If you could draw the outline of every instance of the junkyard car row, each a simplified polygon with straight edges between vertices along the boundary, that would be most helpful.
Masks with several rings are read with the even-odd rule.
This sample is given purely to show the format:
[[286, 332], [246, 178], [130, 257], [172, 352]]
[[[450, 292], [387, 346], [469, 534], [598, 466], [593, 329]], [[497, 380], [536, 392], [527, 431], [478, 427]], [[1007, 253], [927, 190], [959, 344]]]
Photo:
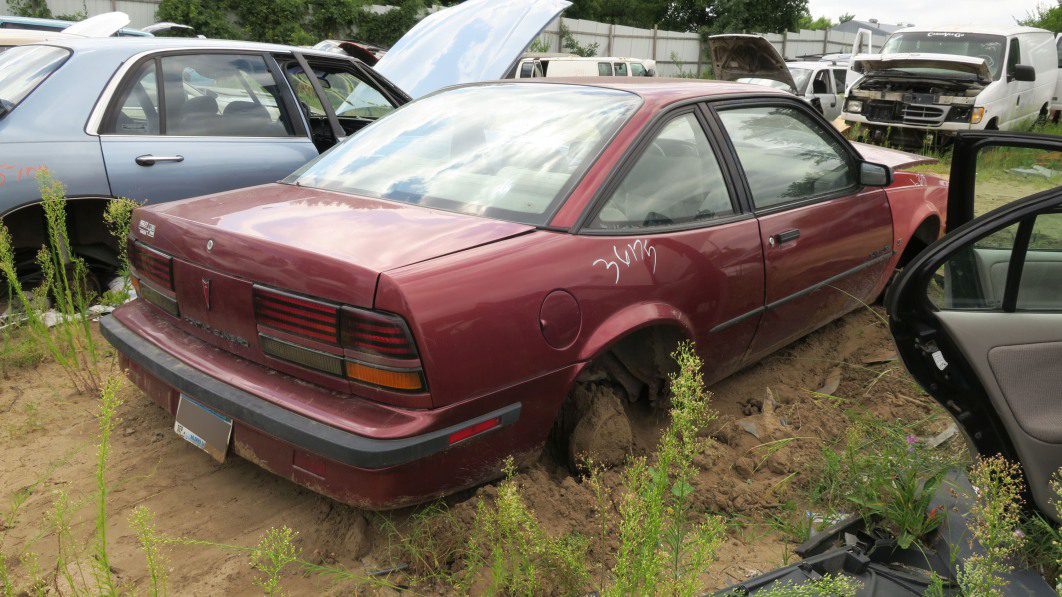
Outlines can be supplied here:
[[[1003, 452], [1025, 463], [1036, 504], [1051, 515], [1046, 479], [1062, 462], [1057, 423], [1059, 246], [1029, 244], [1034, 230], [1055, 226], [1058, 196], [1040, 195], [971, 221], [968, 184], [951, 186], [941, 177], [904, 170], [931, 160], [913, 154], [850, 142], [824, 117], [826, 99], [839, 115], [848, 66], [808, 63], [800, 85], [784, 62], [755, 59], [718, 39], [712, 55], [736, 78], [782, 80], [791, 92], [755, 84], [646, 77], [497, 79], [515, 70], [524, 47], [568, 2], [470, 1], [425, 19], [371, 67], [352, 55], [274, 45], [194, 39], [55, 39], [0, 52], [0, 137], [3, 141], [0, 210], [28, 274], [43, 236], [34, 171], [45, 168], [68, 186], [73, 251], [103, 272], [116, 267], [118, 251], [99, 224], [107, 200], [122, 195], [151, 202], [135, 212], [128, 247], [137, 298], [100, 322], [133, 382], [176, 418], [177, 431], [219, 459], [232, 452], [288, 479], [348, 503], [379, 510], [417, 503], [492, 479], [507, 456], [537, 454], [561, 420], [569, 433], [580, 418], [559, 417], [567, 397], [588, 380], [610, 379], [633, 400], [654, 400], [666, 391], [667, 353], [679, 339], [696, 340], [709, 382], [721, 379], [878, 297], [901, 268], [888, 302], [902, 357], [922, 384], [955, 414], [978, 450]], [[995, 52], [978, 60], [917, 55], [851, 59], [861, 78], [843, 106], [847, 118], [912, 124], [913, 104], [883, 109], [884, 102], [938, 104], [946, 87], [952, 110], [937, 120], [972, 126], [979, 99], [997, 81], [1037, 81], [1053, 41], [1017, 31], [1005, 43], [985, 33], [962, 34]], [[974, 169], [976, 149], [992, 144], [1057, 148], [1054, 139], [986, 134], [974, 137], [956, 168]], [[1047, 111], [1038, 86], [1028, 115], [984, 105], [981, 119], [1001, 125]], [[971, 247], [982, 235], [1016, 223], [1018, 240], [1008, 251]], [[934, 32], [912, 32], [885, 49], [912, 52]], [[912, 86], [912, 69], [930, 70], [928, 88]], [[1017, 61], [1011, 44], [1031, 56], [1033, 67]]]

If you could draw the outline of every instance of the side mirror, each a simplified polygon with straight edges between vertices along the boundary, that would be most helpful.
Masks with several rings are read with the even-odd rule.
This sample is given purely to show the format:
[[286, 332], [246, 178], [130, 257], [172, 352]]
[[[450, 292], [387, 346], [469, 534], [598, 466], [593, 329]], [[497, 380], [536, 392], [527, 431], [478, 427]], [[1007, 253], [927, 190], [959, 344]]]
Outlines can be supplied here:
[[888, 166], [867, 162], [861, 162], [859, 172], [859, 181], [861, 185], [866, 186], [887, 187], [893, 182], [893, 175], [892, 171]]
[[1034, 82], [1036, 79], [1036, 72], [1034, 67], [1030, 65], [1020, 64], [1013, 66], [1009, 75], [1014, 80], [1026, 82]]

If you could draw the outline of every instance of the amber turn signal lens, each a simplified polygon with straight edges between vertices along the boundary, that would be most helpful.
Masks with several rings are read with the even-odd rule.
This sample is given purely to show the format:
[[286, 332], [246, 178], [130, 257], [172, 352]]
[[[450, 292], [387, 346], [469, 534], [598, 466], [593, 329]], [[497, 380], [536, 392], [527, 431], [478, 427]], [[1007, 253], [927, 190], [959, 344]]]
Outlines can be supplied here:
[[419, 371], [393, 371], [378, 368], [358, 362], [346, 361], [346, 374], [350, 379], [386, 388], [410, 391], [423, 390], [423, 382]]
[[132, 287], [137, 296], [141, 296], [141, 287], [139, 278], [131, 276], [130, 281]]

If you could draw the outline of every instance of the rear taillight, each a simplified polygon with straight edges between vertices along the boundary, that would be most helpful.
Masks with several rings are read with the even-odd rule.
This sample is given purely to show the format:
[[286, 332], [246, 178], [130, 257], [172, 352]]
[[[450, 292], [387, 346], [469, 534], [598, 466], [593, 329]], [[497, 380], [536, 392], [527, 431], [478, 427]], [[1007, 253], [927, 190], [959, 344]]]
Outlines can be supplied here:
[[174, 291], [173, 274], [173, 257], [145, 245], [137, 241], [131, 241], [128, 246], [130, 262], [132, 266], [131, 279], [134, 288], [138, 296], [162, 309], [171, 315], [177, 317], [180, 312]]
[[173, 290], [173, 261], [172, 257], [149, 247], [139, 242], [135, 241], [130, 244], [129, 258], [136, 274], [153, 282], [168, 290]]
[[254, 287], [254, 305], [256, 320], [262, 325], [329, 344], [337, 344], [339, 323], [338, 306], [260, 287]]
[[[402, 392], [422, 392], [426, 390], [421, 364], [411, 333], [402, 318], [396, 315], [336, 304], [259, 286], [254, 286], [254, 305], [256, 321], [260, 328], [260, 345], [266, 354], [312, 369], [375, 387]], [[343, 352], [329, 353], [292, 342], [296, 336], [339, 348]], [[270, 330], [282, 332], [290, 337], [287, 341], [270, 336]]]
[[397, 316], [368, 311], [363, 309], [345, 308], [341, 311], [340, 339], [343, 347], [359, 352], [395, 359], [417, 359], [417, 352], [410, 333], [403, 320]]

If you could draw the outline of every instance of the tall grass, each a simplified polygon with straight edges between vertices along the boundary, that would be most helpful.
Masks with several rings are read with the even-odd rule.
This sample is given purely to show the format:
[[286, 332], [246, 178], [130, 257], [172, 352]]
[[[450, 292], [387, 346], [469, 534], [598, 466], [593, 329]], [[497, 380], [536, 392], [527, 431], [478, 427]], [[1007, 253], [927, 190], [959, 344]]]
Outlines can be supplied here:
[[491, 594], [532, 595], [546, 593], [574, 594], [583, 592], [589, 583], [590, 575], [586, 561], [587, 541], [576, 534], [554, 539], [548, 536], [522, 498], [516, 482], [513, 462], [510, 457], [505, 464], [505, 480], [499, 485], [497, 499], [490, 503], [482, 499], [478, 504], [465, 561], [467, 573], [458, 586], [465, 590], [471, 590], [478, 579], [474, 576], [484, 568], [488, 574], [488, 587], [474, 587]]
[[116, 595], [117, 590], [109, 559], [107, 532], [107, 506], [108, 490], [106, 478], [107, 461], [110, 454], [110, 439], [115, 423], [117, 409], [120, 403], [117, 393], [121, 383], [120, 378], [112, 377], [106, 381], [100, 396], [100, 408], [98, 416], [98, 436], [96, 469], [95, 473], [96, 489], [95, 549], [93, 567], [97, 591], [103, 595]]
[[626, 493], [620, 504], [620, 548], [614, 573], [615, 584], [606, 592], [613, 595], [669, 593], [679, 595], [692, 595], [698, 590], [700, 576], [711, 561], [725, 533], [725, 524], [719, 516], [695, 514], [688, 500], [694, 490], [692, 484], [696, 469], [692, 460], [705, 446], [701, 434], [715, 416], [709, 407], [709, 395], [705, 389], [701, 372], [702, 363], [691, 342], [681, 343], [671, 357], [678, 363], [678, 371], [671, 375], [671, 423], [662, 436], [654, 459], [637, 458], [625, 473]]
[[1019, 466], [998, 455], [980, 460], [971, 470], [970, 480], [975, 492], [975, 498], [969, 514], [970, 528], [974, 539], [981, 549], [959, 565], [958, 582], [964, 594], [979, 597], [1003, 597], [1008, 583], [1007, 576], [1014, 569], [1013, 559], [1021, 548], [1024, 538], [1020, 530], [1024, 484]]
[[153, 597], [160, 597], [166, 594], [167, 573], [164, 560], [161, 554], [161, 546], [163, 542], [157, 531], [154, 514], [147, 508], [139, 505], [133, 512], [129, 519], [141, 549], [144, 554], [150, 582], [148, 593]]
[[299, 562], [301, 550], [293, 545], [298, 533], [286, 526], [279, 529], [271, 528], [265, 533], [259, 543], [251, 552], [250, 556], [251, 566], [263, 575], [255, 581], [266, 595], [274, 595], [280, 593], [280, 576], [282, 571], [290, 565]]
[[[94, 297], [88, 290], [88, 272], [84, 261], [71, 253], [66, 216], [65, 188], [46, 171], [38, 171], [37, 175], [47, 227], [47, 244], [38, 251], [37, 264], [43, 281], [40, 287], [31, 292], [23, 288], [17, 270], [14, 249], [9, 231], [0, 223], [0, 272], [6, 280], [12, 302], [20, 309], [26, 327], [50, 356], [60, 365], [78, 393], [98, 393], [102, 386], [101, 360], [91, 330], [88, 309]], [[50, 300], [59, 316], [58, 323], [51, 329], [42, 315]]]

